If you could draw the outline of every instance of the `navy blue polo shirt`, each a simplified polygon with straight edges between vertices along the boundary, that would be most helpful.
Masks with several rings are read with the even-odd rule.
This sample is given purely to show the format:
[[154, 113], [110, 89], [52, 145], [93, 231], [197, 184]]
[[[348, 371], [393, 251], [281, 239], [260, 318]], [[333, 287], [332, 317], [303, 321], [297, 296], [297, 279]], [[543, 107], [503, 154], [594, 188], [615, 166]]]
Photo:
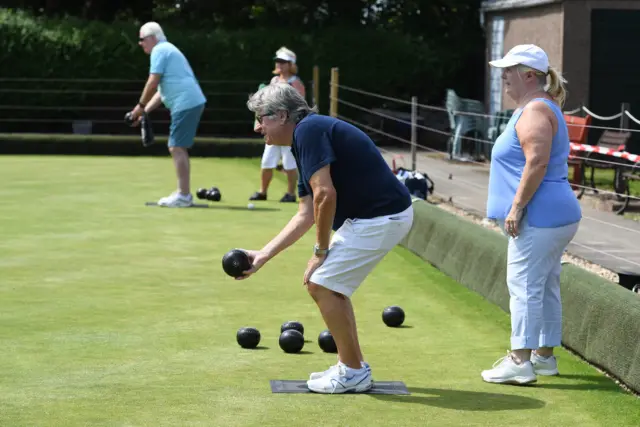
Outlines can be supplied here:
[[407, 209], [412, 204], [409, 192], [405, 185], [397, 179], [373, 142], [365, 133], [355, 126], [335, 118], [318, 114], [310, 114], [298, 123], [293, 134], [292, 152], [297, 163], [299, 176], [298, 187], [299, 197], [313, 195], [309, 181], [313, 174], [323, 167], [330, 164], [330, 173], [337, 196], [337, 203], [333, 226], [334, 232], [348, 219], [366, 219], [399, 213]]

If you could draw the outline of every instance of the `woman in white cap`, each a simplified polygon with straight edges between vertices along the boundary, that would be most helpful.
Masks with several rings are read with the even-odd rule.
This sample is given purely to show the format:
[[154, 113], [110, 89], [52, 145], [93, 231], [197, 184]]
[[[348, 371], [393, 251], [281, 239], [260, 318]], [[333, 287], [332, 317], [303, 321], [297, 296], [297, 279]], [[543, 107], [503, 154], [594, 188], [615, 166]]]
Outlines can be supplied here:
[[[273, 170], [277, 167], [279, 159], [282, 159], [282, 165], [288, 181], [287, 193], [280, 200], [280, 202], [296, 202], [295, 190], [297, 183], [297, 168], [296, 163], [289, 146], [282, 146], [270, 145], [268, 139], [264, 139], [266, 144], [261, 163], [261, 188], [251, 196], [249, 200], [267, 200], [267, 194], [268, 188], [273, 176]], [[297, 58], [294, 52], [285, 47], [281, 47], [276, 53], [274, 58], [275, 62], [274, 76], [270, 83], [287, 83], [297, 90], [304, 98], [306, 93], [304, 84], [297, 75], [298, 70], [296, 62]], [[259, 126], [256, 120], [254, 123], [254, 131], [259, 132]]]
[[560, 290], [561, 256], [576, 233], [582, 216], [579, 203], [568, 181], [568, 168], [567, 161], [570, 148], [567, 126], [561, 109], [566, 98], [565, 81], [557, 70], [549, 66], [548, 56], [540, 47], [533, 45], [519, 45], [510, 50], [503, 58], [488, 63], [492, 66], [503, 70], [502, 78], [508, 95], [517, 103], [517, 108], [503, 133], [498, 137], [492, 150], [487, 209], [487, 216], [498, 221], [508, 238], [507, 283], [510, 295], [511, 331], [511, 350], [490, 369], [482, 372], [483, 381], [495, 383], [514, 383], [523, 384], [535, 382], [538, 375], [558, 375], [557, 361], [553, 353], [554, 347], [561, 345], [562, 313]]

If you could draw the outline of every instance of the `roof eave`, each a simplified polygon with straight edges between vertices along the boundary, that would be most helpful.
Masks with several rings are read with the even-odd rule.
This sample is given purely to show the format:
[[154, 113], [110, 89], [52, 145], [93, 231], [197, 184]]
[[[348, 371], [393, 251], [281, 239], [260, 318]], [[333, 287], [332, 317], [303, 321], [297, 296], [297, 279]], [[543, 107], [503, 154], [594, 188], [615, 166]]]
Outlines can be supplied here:
[[560, 3], [564, 0], [496, 0], [494, 1], [483, 1], [481, 5], [481, 12], [484, 13], [498, 11], [509, 10], [533, 7], [556, 3]]

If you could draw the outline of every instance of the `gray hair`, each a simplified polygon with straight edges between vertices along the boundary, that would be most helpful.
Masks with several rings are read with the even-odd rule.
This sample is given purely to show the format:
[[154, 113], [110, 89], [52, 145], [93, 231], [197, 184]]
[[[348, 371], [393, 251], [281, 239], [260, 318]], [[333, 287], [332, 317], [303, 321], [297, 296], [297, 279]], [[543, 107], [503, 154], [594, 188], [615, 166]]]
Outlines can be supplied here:
[[303, 97], [297, 90], [287, 83], [275, 83], [266, 86], [251, 96], [247, 103], [247, 108], [251, 111], [256, 114], [272, 116], [281, 111], [285, 111], [288, 115], [288, 121], [296, 123], [309, 113], [313, 112], [317, 112], [317, 107], [311, 108]]
[[160, 25], [156, 22], [146, 22], [140, 29], [140, 35], [143, 37], [154, 36], [158, 42], [162, 41], [166, 41], [167, 39]]

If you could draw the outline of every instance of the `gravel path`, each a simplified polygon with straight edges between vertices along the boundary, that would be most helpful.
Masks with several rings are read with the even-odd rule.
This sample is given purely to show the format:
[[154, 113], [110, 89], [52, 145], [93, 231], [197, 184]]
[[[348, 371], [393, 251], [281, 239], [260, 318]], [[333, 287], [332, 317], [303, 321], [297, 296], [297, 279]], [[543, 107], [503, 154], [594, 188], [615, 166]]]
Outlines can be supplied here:
[[[499, 233], [502, 233], [498, 225], [494, 222], [473, 213], [454, 206], [450, 203], [440, 198], [430, 196], [429, 200], [433, 202], [435, 206], [446, 211], [454, 214], [467, 220]], [[618, 274], [599, 265], [590, 262], [576, 256], [565, 253], [562, 260], [563, 263], [570, 263], [596, 274], [608, 280], [618, 283]]]

